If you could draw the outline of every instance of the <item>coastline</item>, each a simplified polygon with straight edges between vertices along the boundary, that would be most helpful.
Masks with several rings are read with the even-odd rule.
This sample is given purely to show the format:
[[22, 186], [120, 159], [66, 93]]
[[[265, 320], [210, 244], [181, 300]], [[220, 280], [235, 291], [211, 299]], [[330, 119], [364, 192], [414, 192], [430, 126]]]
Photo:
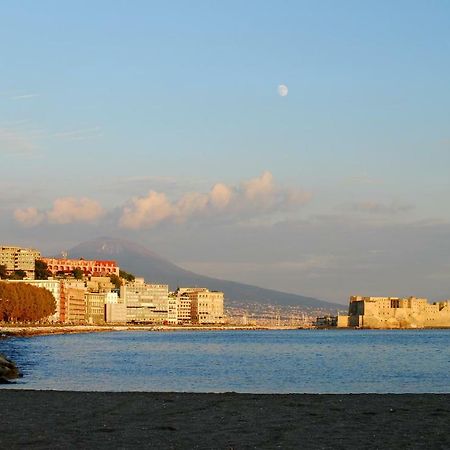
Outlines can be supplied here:
[[222, 394], [158, 393], [119, 393], [44, 391], [21, 391], [1, 388], [0, 397], [3, 407], [0, 443], [1, 448], [92, 448], [229, 449], [272, 448], [337, 449], [355, 448], [424, 449], [439, 449], [450, 448], [450, 435], [447, 431], [450, 417], [450, 394], [366, 394], [346, 395], [314, 394], [246, 394], [226, 393]]
[[39, 326], [32, 325], [28, 326], [0, 326], [0, 338], [13, 337], [29, 337], [41, 335], [66, 334], [92, 333], [101, 332], [124, 331], [170, 332], [175, 331], [235, 331], [239, 330], [246, 331], [271, 330], [290, 330], [299, 329], [295, 327], [241, 326], [226, 325], [214, 326], [181, 326], [159, 325], [45, 325]]

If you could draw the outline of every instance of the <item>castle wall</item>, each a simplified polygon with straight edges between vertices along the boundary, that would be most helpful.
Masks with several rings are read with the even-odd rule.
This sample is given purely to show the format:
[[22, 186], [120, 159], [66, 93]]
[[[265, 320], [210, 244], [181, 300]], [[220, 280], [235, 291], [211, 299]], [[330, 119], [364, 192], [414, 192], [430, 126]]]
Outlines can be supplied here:
[[386, 297], [351, 297], [350, 302], [348, 324], [352, 327], [383, 329], [408, 328], [441, 328], [450, 327], [450, 301], [445, 301], [431, 304], [425, 299], [412, 297], [408, 298]]

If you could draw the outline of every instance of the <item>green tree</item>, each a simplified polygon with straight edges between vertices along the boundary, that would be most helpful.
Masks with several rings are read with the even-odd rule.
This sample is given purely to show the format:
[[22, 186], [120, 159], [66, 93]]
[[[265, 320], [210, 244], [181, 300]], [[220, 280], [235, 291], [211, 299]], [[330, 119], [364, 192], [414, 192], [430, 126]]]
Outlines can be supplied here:
[[130, 282], [134, 281], [135, 280], [135, 276], [134, 275], [123, 270], [120, 270], [119, 272], [119, 276], [124, 279]]
[[83, 271], [79, 268], [75, 268], [72, 272], [73, 275], [75, 279], [79, 280], [83, 279], [83, 275], [84, 275]]
[[15, 270], [9, 277], [9, 279], [14, 280], [23, 280], [26, 276], [27, 275], [25, 271], [21, 270]]
[[0, 265], [0, 279], [7, 279], [8, 277], [6, 265]]
[[114, 284], [114, 285], [116, 289], [120, 289], [120, 288], [122, 284], [121, 279], [115, 274], [111, 274], [110, 279], [111, 283]]
[[52, 272], [48, 269], [47, 263], [46, 263], [42, 260], [37, 259], [35, 262], [35, 279], [40, 280], [45, 280], [52, 276]]

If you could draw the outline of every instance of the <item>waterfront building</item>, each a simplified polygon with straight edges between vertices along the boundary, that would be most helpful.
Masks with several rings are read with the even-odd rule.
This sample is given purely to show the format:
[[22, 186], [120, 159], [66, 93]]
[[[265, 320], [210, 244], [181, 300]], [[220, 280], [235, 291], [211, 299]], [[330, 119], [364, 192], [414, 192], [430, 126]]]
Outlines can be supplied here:
[[26, 279], [35, 279], [35, 260], [40, 258], [40, 253], [38, 250], [31, 248], [25, 248], [13, 246], [0, 246], [0, 265], [4, 265], [8, 274], [9, 275], [16, 271], [24, 271], [26, 275]]
[[178, 324], [191, 324], [192, 322], [191, 308], [192, 302], [191, 297], [186, 293], [180, 293], [177, 299], [178, 300], [177, 305], [177, 320]]
[[338, 322], [338, 316], [335, 316], [327, 315], [325, 316], [317, 317], [313, 324], [314, 327], [319, 328], [327, 328], [336, 327]]
[[163, 323], [168, 321], [168, 285], [162, 284], [146, 284], [143, 278], [136, 278], [133, 282], [129, 282], [121, 286], [120, 291], [120, 300], [125, 303], [127, 310], [127, 322], [138, 322]]
[[392, 297], [376, 297], [350, 296], [349, 312], [348, 316], [338, 316], [338, 327], [344, 327], [346, 326], [364, 328], [441, 328], [450, 327], [450, 301], [446, 300], [430, 304], [427, 299], [423, 298], [410, 297], [406, 298]]
[[119, 268], [117, 265], [116, 261], [110, 260], [86, 260], [82, 258], [80, 259], [52, 258], [41, 258], [47, 264], [48, 268], [52, 273], [54, 275], [64, 273], [71, 273], [77, 269], [81, 270], [85, 276], [106, 276], [108, 277], [113, 274], [119, 276]]
[[187, 292], [191, 300], [191, 317], [192, 323], [201, 324], [220, 324], [224, 323], [224, 292], [212, 291], [205, 288]]
[[91, 324], [103, 324], [105, 321], [105, 306], [107, 293], [86, 292], [84, 295], [86, 303], [86, 314], [85, 321]]
[[76, 280], [61, 280], [61, 306], [60, 321], [66, 323], [83, 323], [86, 319], [86, 302], [85, 298], [86, 288], [84, 282]]
[[167, 319], [168, 323], [173, 324], [178, 324], [178, 301], [177, 294], [172, 292], [168, 294], [168, 312]]
[[120, 323], [124, 324], [127, 320], [127, 309], [125, 303], [107, 303], [105, 306], [105, 317], [107, 323]]
[[224, 296], [223, 292], [210, 291], [206, 288], [191, 287], [187, 288], [180, 288], [173, 294], [169, 300], [169, 317], [168, 319], [170, 323], [185, 324], [219, 324], [224, 323], [224, 313], [223, 302]]

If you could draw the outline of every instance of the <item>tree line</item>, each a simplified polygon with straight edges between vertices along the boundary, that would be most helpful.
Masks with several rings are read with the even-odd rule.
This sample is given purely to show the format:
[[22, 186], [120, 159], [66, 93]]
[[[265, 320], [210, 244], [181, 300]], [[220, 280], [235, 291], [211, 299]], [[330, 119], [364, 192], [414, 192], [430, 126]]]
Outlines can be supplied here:
[[55, 313], [56, 309], [56, 302], [51, 292], [44, 288], [41, 288], [24, 283], [12, 283], [0, 282], [0, 320], [7, 322], [37, 322]]

